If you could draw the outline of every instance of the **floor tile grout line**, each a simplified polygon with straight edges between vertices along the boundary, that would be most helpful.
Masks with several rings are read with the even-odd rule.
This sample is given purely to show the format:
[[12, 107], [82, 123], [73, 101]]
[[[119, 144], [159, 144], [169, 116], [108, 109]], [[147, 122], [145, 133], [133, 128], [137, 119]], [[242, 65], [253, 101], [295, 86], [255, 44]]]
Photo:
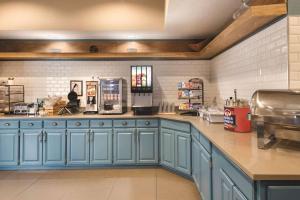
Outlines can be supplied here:
[[113, 190], [116, 182], [118, 178], [119, 177], [114, 177], [115, 180], [114, 180], [108, 195], [107, 200], [109, 200], [111, 196]]
[[28, 190], [35, 184], [39, 181], [40, 177], [38, 177], [38, 178], [26, 187], [16, 195], [10, 199], [16, 199], [23, 193]]

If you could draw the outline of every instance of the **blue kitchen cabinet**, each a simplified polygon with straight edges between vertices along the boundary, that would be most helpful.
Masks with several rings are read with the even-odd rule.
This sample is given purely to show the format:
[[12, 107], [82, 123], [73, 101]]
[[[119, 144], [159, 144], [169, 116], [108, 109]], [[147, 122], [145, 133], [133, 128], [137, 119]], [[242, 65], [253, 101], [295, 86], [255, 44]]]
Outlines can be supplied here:
[[0, 128], [0, 167], [5, 166], [14, 166], [18, 165], [18, 149], [19, 139], [18, 135], [19, 133], [18, 129], [11, 129], [13, 130], [5, 129], [1, 130]]
[[219, 172], [220, 180], [220, 186], [219, 184], [220, 190], [220, 200], [233, 200], [233, 188], [234, 184], [231, 180], [225, 173], [221, 168]]
[[68, 129], [67, 132], [67, 165], [89, 165], [89, 136], [90, 132], [89, 129]]
[[193, 134], [192, 141], [192, 176], [196, 185], [201, 196], [202, 200], [211, 200], [212, 196], [211, 194], [212, 182], [212, 174], [211, 169], [212, 171], [211, 164], [211, 155], [206, 150], [199, 142], [199, 138], [198, 140]]
[[300, 198], [300, 186], [298, 181], [298, 185], [272, 185], [267, 187], [267, 200], [281, 200], [285, 199], [292, 200], [299, 200]]
[[187, 133], [179, 131], [175, 131], [175, 169], [186, 174], [190, 175], [191, 173], [191, 137], [189, 133]]
[[114, 132], [114, 144], [113, 142], [114, 148], [114, 164], [135, 164], [136, 162], [136, 136], [135, 132], [136, 132], [135, 128], [115, 128], [113, 134]]
[[298, 180], [295, 181], [292, 180], [288, 181], [261, 181], [257, 182], [256, 187], [257, 187], [257, 191], [259, 191], [257, 200], [280, 200], [284, 199], [291, 200], [299, 200], [300, 194], [300, 181]]
[[247, 177], [243, 172], [227, 159], [220, 151], [213, 147], [212, 159], [213, 165], [213, 184], [212, 182], [213, 188], [213, 200], [251, 200], [255, 199], [254, 195], [255, 193], [254, 182]]
[[211, 160], [211, 156], [206, 150], [203, 146], [201, 146], [201, 150], [199, 158], [200, 160], [199, 165], [200, 163], [200, 180], [199, 178], [200, 186], [200, 192], [202, 199], [203, 200], [211, 200], [211, 191], [212, 183]]
[[107, 128], [103, 129], [92, 129], [90, 133], [90, 164], [92, 165], [111, 164], [112, 164], [112, 149], [113, 145], [112, 138], [113, 132], [111, 128]]
[[44, 140], [43, 149], [43, 165], [48, 166], [64, 166], [66, 161], [65, 152], [66, 154], [66, 130], [64, 129], [45, 129], [43, 135], [43, 142]]
[[161, 153], [160, 157], [161, 161], [160, 159], [161, 164], [168, 167], [173, 168], [175, 167], [174, 148], [175, 140], [174, 141], [175, 134], [173, 130], [165, 129], [166, 128], [161, 128], [160, 137], [160, 153]]
[[42, 156], [43, 148], [43, 133], [42, 129], [21, 129], [20, 132], [21, 132], [20, 143], [20, 165], [32, 165], [30, 166], [38, 165], [42, 165], [43, 161], [42, 159], [43, 155]]
[[154, 164], [158, 163], [158, 128], [138, 128], [137, 131], [137, 163], [144, 164]]
[[233, 186], [233, 200], [247, 200], [247, 199], [242, 193], [236, 186]]
[[199, 144], [193, 136], [192, 147], [192, 176], [195, 183], [198, 189], [199, 192], [200, 190], [200, 185], [201, 173], [200, 169], [201, 165], [200, 161], [201, 161], [201, 149], [200, 144]]

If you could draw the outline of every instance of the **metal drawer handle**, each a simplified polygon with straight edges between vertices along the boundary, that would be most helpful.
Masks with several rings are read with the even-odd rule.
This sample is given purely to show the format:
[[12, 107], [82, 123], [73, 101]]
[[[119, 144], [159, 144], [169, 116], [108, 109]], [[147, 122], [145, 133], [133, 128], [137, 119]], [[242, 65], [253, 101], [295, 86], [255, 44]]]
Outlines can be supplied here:
[[100, 126], [104, 126], [104, 122], [100, 122], [99, 124]]
[[12, 124], [9, 123], [5, 123], [5, 126], [10, 126]]
[[34, 123], [28, 123], [28, 126], [34, 126]]
[[76, 122], [75, 125], [77, 126], [81, 126], [81, 123], [80, 122]]
[[57, 126], [59, 124], [57, 122], [53, 122], [52, 125], [53, 126]]
[[90, 131], [90, 141], [94, 141], [94, 133], [95, 135], [94, 131]]
[[43, 131], [41, 131], [41, 132], [38, 137], [39, 137], [41, 143], [42, 141], [43, 143]]
[[47, 142], [48, 135], [46, 131], [44, 133], [44, 142]]
[[150, 121], [145, 121], [145, 125], [150, 125]]
[[126, 126], [128, 124], [125, 120], [122, 124], [124, 126]]

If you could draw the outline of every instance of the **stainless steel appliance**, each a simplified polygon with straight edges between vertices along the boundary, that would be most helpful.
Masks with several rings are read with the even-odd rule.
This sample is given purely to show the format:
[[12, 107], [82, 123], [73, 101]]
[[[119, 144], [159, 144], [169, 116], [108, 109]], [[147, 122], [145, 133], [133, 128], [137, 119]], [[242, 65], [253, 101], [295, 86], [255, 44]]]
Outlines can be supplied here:
[[99, 114], [119, 114], [127, 112], [127, 89], [126, 82], [123, 78], [120, 78], [116, 79], [100, 79], [100, 83], [99, 92], [100, 96], [99, 97]]
[[290, 90], [258, 90], [253, 94], [251, 102], [251, 110], [252, 118], [257, 128], [258, 148], [267, 148], [281, 139], [281, 141], [289, 141], [291, 145], [291, 141], [294, 145], [295, 144], [300, 142], [300, 91]]
[[98, 90], [98, 81], [86, 81], [86, 103], [85, 114], [91, 114], [98, 113], [98, 94], [97, 96]]
[[131, 66], [131, 82], [132, 104], [132, 108], [135, 115], [149, 115], [153, 114], [153, 94], [152, 96], [153, 88], [153, 77], [152, 66], [148, 65], [139, 65], [135, 66]]
[[14, 111], [14, 105], [19, 103], [23, 103], [24, 101], [25, 94], [24, 91], [24, 85], [0, 85], [0, 113], [4, 113], [6, 114], [13, 113]]

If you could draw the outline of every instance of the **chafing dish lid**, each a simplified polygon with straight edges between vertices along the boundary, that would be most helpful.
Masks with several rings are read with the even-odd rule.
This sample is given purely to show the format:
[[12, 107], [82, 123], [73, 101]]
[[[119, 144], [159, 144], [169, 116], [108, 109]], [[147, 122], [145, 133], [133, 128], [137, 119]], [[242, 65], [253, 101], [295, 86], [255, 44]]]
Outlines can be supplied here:
[[251, 102], [251, 112], [252, 116], [263, 117], [263, 116], [274, 117], [283, 117], [296, 118], [300, 118], [300, 89], [299, 91], [295, 90], [258, 90], [253, 94]]

